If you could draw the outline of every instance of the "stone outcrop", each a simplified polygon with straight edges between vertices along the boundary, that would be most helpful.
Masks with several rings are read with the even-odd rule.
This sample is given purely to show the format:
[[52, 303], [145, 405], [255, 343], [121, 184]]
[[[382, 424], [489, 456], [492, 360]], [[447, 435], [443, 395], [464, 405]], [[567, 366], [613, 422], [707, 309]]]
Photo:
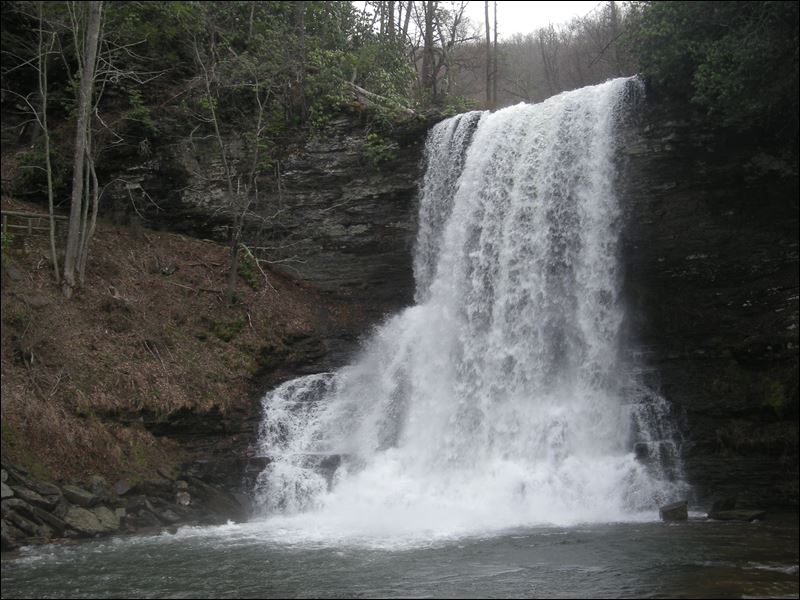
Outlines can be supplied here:
[[23, 544], [41, 543], [62, 538], [82, 538], [143, 531], [171, 530], [180, 525], [215, 524], [233, 520], [240, 521], [248, 518], [249, 502], [238, 495], [230, 492], [230, 488], [238, 488], [238, 484], [221, 485], [212, 478], [211, 482], [189, 475], [188, 481], [165, 479], [141, 482], [132, 487], [127, 485], [109, 487], [101, 477], [93, 475], [85, 485], [93, 490], [89, 492], [80, 486], [71, 484], [59, 486], [33, 478], [22, 468], [4, 462], [2, 472], [4, 486], [8, 480], [9, 495], [2, 499], [2, 551], [12, 550]]
[[[621, 179], [625, 223], [623, 252], [631, 344], [650, 384], [670, 401], [682, 434], [686, 471], [698, 501], [737, 494], [742, 505], [758, 506], [766, 496], [775, 504], [798, 502], [797, 428], [798, 400], [798, 184], [796, 163], [764, 150], [759, 142], [712, 129], [685, 108], [647, 101], [627, 129], [622, 149], [625, 176]], [[346, 361], [360, 334], [385, 314], [409, 303], [413, 294], [411, 254], [416, 227], [416, 195], [426, 130], [433, 121], [412, 121], [377, 139], [387, 152], [377, 152], [363, 116], [345, 115], [333, 120], [320, 138], [309, 135], [291, 141], [280, 164], [280, 191], [273, 181], [263, 181], [263, 199], [253, 210], [270, 220], [261, 235], [248, 240], [254, 246], [269, 245], [277, 268], [311, 288], [350, 302], [361, 315], [348, 331], [318, 329], [313, 337], [264, 346], [258, 359], [268, 377], [261, 379], [265, 387], [283, 378], [336, 367]], [[157, 148], [147, 160], [119, 160], [134, 166], [116, 174], [129, 182], [112, 192], [114, 209], [120, 216], [141, 213], [150, 225], [223, 241], [228, 220], [215, 209], [223, 192], [220, 164], [212, 145], [180, 140]], [[255, 420], [178, 414], [161, 433], [216, 438], [237, 436], [244, 441], [254, 434]], [[239, 457], [213, 464], [195, 463], [191, 470], [239, 475], [226, 466]], [[182, 492], [180, 507], [195, 505], [193, 492], [170, 490], [172, 503]], [[157, 520], [155, 507], [141, 513]]]
[[688, 520], [688, 503], [685, 501], [680, 501], [666, 505], [659, 508], [659, 515], [662, 521], [668, 522], [683, 521]]
[[640, 363], [648, 368], [649, 383], [669, 400], [681, 427], [687, 475], [699, 499], [737, 495], [741, 504], [759, 506], [767, 496], [776, 504], [796, 504], [798, 491], [797, 432], [798, 404], [798, 183], [796, 163], [760, 149], [758, 141], [708, 128], [701, 117], [663, 103], [649, 102], [628, 132], [623, 148], [627, 169], [623, 179], [625, 220], [624, 258], [630, 330]]
[[[262, 218], [252, 217], [245, 238], [251, 247], [269, 247], [265, 254], [290, 276], [338, 299], [365, 301], [381, 315], [411, 301], [413, 294], [411, 251], [416, 228], [416, 194], [426, 133], [430, 125], [441, 117], [414, 118], [379, 133], [366, 115], [351, 112], [331, 119], [320, 133], [299, 133], [286, 145], [285, 158], [280, 161], [280, 179], [272, 174], [259, 182], [260, 197], [251, 210]], [[110, 189], [110, 201], [118, 218], [143, 217], [149, 225], [222, 241], [226, 240], [229, 218], [223, 209], [225, 190], [223, 168], [214, 145], [193, 143], [191, 139], [179, 138], [156, 148], [147, 161], [135, 156], [117, 156], [111, 163], [121, 166], [108, 177], [126, 181]]]

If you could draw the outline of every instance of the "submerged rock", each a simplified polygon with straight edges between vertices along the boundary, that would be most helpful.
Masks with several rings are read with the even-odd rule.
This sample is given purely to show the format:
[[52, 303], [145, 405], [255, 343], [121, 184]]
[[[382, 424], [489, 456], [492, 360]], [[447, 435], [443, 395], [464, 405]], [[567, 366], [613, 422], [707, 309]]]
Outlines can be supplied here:
[[757, 520], [763, 520], [766, 515], [766, 511], [760, 510], [746, 510], [738, 509], [736, 510], [729, 510], [713, 511], [709, 513], [708, 517], [715, 520], [738, 521], [742, 521], [749, 522]]
[[677, 521], [684, 521], [688, 519], [688, 501], [680, 501], [660, 507], [659, 511], [659, 515], [662, 520], [666, 522]]

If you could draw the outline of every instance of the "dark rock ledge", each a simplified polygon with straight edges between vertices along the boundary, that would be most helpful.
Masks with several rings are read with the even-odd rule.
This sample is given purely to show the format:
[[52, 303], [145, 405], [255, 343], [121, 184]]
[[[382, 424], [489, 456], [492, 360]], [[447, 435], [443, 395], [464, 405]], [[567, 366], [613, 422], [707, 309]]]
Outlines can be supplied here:
[[[100, 476], [92, 476], [88, 481], [59, 485], [39, 480], [26, 470], [3, 461], [2, 466], [2, 552], [13, 550], [22, 545], [38, 544], [65, 539], [92, 538], [114, 535], [171, 531], [181, 525], [212, 525], [232, 521], [245, 521], [250, 514], [251, 502], [249, 497], [207, 480], [214, 476], [193, 463], [173, 473], [163, 470], [159, 471], [159, 478], [134, 483], [121, 480], [112, 485]], [[244, 470], [244, 463], [237, 468]]]

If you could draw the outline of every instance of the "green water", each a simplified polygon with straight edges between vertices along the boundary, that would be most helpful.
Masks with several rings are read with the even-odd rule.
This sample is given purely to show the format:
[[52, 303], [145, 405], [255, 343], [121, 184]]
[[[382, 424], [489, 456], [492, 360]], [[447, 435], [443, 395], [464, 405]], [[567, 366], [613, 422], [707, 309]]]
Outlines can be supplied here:
[[4, 558], [2, 565], [2, 597], [31, 597], [142, 598], [269, 597], [531, 597], [544, 598], [645, 597], [727, 598], [752, 597], [798, 597], [798, 515], [788, 515], [758, 523], [725, 523], [699, 520], [670, 525], [656, 522], [513, 530], [493, 535], [439, 540], [434, 543], [383, 539], [308, 541], [267, 522], [209, 528], [183, 528], [177, 534], [100, 540], [73, 544], [26, 548]]

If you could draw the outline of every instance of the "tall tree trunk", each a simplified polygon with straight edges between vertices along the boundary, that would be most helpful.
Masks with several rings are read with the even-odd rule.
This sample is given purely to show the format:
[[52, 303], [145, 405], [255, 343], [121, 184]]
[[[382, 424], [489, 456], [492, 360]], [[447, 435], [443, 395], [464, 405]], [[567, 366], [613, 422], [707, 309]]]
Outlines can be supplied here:
[[491, 73], [492, 69], [491, 52], [491, 38], [489, 14], [489, 0], [485, 0], [485, 29], [486, 51], [486, 79], [485, 83], [486, 87], [486, 100], [488, 109], [492, 107], [492, 98]]
[[498, 54], [497, 19], [497, 1], [495, 0], [494, 3], [494, 21], [493, 44], [493, 60], [492, 83], [492, 109], [497, 107], [498, 72]]
[[45, 162], [47, 181], [50, 251], [56, 284], [60, 284], [60, 273], [56, 243], [56, 226], [54, 216], [54, 198], [51, 155], [50, 146], [50, 138], [47, 117], [48, 87], [48, 67], [49, 53], [52, 48], [54, 40], [53, 36], [45, 51], [44, 44], [44, 33], [43, 4], [40, 0], [37, 4], [39, 17], [39, 38], [38, 77], [41, 100], [41, 117], [40, 122], [44, 137], [45, 153]]
[[423, 3], [424, 9], [425, 25], [423, 54], [422, 73], [423, 88], [431, 93], [433, 99], [436, 99], [436, 83], [433, 70], [434, 66], [433, 30], [434, 20], [434, 15], [436, 8], [436, 2], [432, 1], [427, 1]]
[[299, 0], [294, 2], [294, 23], [298, 46], [298, 54], [295, 65], [295, 81], [292, 87], [291, 94], [292, 114], [305, 121], [306, 113], [305, 82], [306, 54], [305, 21], [306, 1]]
[[77, 264], [80, 245], [82, 206], [84, 191], [84, 170], [88, 133], [91, 123], [90, 119], [97, 53], [102, 13], [102, 1], [91, 1], [87, 3], [88, 19], [82, 50], [82, 66], [79, 92], [73, 166], [73, 179], [68, 236], [65, 255], [63, 289], [64, 297], [71, 298], [75, 285], [75, 269]]
[[402, 39], [405, 44], [406, 39], [407, 39], [410, 20], [412, 12], [413, 4], [413, 0], [409, 0], [406, 11], [402, 32]]

